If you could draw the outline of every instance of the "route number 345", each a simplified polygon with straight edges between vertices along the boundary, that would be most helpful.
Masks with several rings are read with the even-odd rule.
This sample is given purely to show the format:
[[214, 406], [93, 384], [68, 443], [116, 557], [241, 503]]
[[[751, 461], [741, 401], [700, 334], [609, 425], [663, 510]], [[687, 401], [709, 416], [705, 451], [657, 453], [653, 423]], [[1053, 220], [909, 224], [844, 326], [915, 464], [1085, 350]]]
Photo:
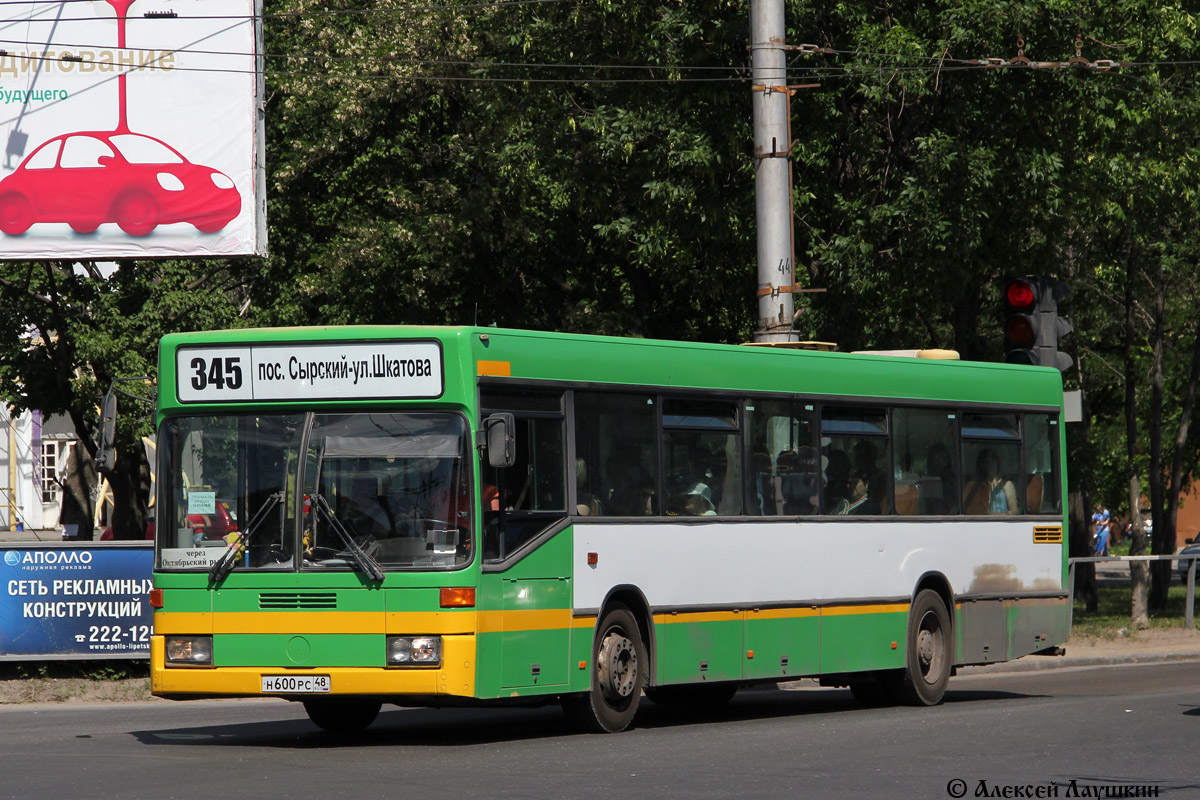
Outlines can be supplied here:
[[190, 360], [190, 367], [193, 371], [191, 377], [191, 385], [193, 389], [200, 391], [212, 386], [219, 390], [227, 388], [234, 390], [241, 388], [243, 379], [243, 372], [240, 363], [240, 357], [217, 357], [210, 360], [200, 357], [195, 357]]

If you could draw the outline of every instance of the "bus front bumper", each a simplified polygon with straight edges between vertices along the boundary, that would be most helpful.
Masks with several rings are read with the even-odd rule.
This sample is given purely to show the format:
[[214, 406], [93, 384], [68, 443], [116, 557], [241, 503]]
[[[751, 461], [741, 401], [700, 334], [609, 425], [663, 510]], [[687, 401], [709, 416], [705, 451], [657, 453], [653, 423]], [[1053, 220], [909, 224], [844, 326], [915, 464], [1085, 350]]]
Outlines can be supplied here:
[[392, 668], [307, 666], [303, 668], [270, 666], [202, 667], [168, 667], [165, 662], [164, 635], [154, 635], [151, 642], [151, 687], [153, 695], [170, 699], [191, 699], [203, 697], [281, 697], [287, 699], [304, 699], [324, 694], [297, 694], [263, 691], [263, 676], [329, 676], [329, 695], [355, 695], [387, 698], [451, 696], [473, 698], [475, 689], [475, 658], [476, 644], [474, 635], [458, 635], [442, 636], [442, 663], [437, 667]]

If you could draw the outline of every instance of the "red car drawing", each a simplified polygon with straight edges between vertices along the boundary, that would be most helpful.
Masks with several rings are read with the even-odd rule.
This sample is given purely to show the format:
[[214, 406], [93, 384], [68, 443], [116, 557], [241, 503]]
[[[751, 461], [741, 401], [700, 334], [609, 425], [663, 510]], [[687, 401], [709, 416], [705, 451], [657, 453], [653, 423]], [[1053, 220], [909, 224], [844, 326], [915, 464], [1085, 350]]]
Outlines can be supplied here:
[[12, 174], [0, 181], [0, 230], [9, 235], [21, 235], [37, 222], [67, 222], [76, 233], [91, 234], [103, 223], [114, 222], [129, 236], [144, 237], [161, 224], [188, 222], [205, 234], [219, 231], [240, 213], [241, 197], [231, 178], [216, 169], [194, 164], [161, 140], [126, 130], [109, 131], [81, 131], [51, 138], [29, 155]]

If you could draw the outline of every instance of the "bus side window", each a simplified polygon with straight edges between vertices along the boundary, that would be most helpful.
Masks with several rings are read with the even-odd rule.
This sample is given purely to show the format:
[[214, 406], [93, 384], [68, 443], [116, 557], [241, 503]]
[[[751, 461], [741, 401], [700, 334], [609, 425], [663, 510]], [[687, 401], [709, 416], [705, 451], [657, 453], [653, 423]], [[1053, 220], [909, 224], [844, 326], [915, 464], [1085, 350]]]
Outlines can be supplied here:
[[1056, 514], [1061, 513], [1058, 461], [1058, 419], [1046, 414], [1025, 414], [1025, 485], [1027, 514]]
[[1018, 414], [1013, 413], [965, 412], [962, 417], [963, 455], [964, 471], [968, 474], [963, 491], [963, 511], [967, 514], [1011, 515], [1024, 513], [1027, 500], [1026, 485], [1020, 466], [1022, 459]]
[[572, 513], [582, 516], [643, 516], [662, 514], [658, 495], [659, 477], [657, 434], [657, 403], [654, 395], [579, 391], [574, 393], [575, 469], [576, 498]]
[[821, 508], [825, 515], [874, 515], [891, 513], [892, 495], [891, 488], [892, 474], [887, 410], [880, 408], [861, 408], [826, 406], [821, 409], [821, 426], [823, 469]]
[[663, 438], [666, 463], [668, 514], [692, 516], [739, 515], [742, 511], [741, 447], [738, 425], [738, 410], [735, 401], [701, 398], [666, 398], [663, 403]]
[[754, 398], [746, 406], [746, 439], [750, 453], [750, 472], [745, 513], [752, 516], [809, 515], [817, 513], [820, 471], [815, 442], [814, 406], [787, 399]]
[[896, 513], [900, 515], [953, 515], [958, 513], [960, 497], [959, 482], [960, 470], [956, 412], [947, 409], [897, 408], [893, 411], [895, 468], [896, 483], [895, 487]]

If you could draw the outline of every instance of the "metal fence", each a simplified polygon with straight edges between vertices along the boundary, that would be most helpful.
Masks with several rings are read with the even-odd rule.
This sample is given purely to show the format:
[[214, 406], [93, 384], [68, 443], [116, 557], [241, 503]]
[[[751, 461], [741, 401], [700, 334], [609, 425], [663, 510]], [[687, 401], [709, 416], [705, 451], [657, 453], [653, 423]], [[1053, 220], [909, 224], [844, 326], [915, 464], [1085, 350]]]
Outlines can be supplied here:
[[1073, 615], [1075, 580], [1076, 565], [1082, 563], [1119, 562], [1177, 561], [1189, 561], [1186, 582], [1187, 589], [1185, 603], [1185, 627], [1190, 629], [1194, 627], [1194, 609], [1197, 563], [1200, 553], [1194, 554], [1084, 557], [1069, 559], [1069, 624], [1073, 626]]

